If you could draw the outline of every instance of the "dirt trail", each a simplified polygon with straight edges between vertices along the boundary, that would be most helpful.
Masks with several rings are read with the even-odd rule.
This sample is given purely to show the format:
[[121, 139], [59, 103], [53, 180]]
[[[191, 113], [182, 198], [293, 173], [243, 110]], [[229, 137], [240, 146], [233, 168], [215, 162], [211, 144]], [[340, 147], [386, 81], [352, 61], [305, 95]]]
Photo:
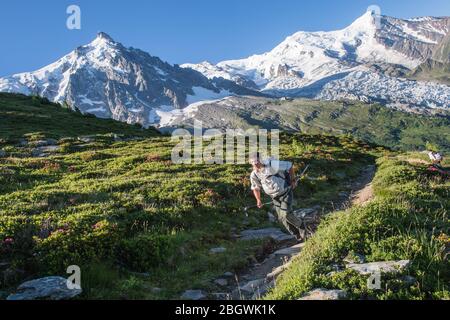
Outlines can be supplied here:
[[[245, 274], [237, 275], [235, 280], [227, 289], [230, 293], [226, 295], [228, 299], [256, 299], [263, 295], [274, 286], [276, 279], [288, 266], [294, 257], [300, 253], [304, 243], [293, 244], [291, 240], [286, 242], [281, 242], [275, 245], [275, 251], [266, 257], [262, 262], [254, 264]], [[373, 197], [372, 181], [375, 174], [375, 165], [369, 165], [361, 173], [360, 177], [352, 182], [350, 186], [351, 192], [347, 197], [334, 205], [335, 210], [341, 210], [356, 205], [363, 205], [369, 202]], [[306, 208], [302, 210], [308, 210], [311, 208]]]
[[357, 191], [352, 195], [351, 200], [351, 205], [364, 205], [374, 198], [372, 181], [375, 174], [375, 166], [368, 166], [363, 172], [359, 180], [353, 188]]

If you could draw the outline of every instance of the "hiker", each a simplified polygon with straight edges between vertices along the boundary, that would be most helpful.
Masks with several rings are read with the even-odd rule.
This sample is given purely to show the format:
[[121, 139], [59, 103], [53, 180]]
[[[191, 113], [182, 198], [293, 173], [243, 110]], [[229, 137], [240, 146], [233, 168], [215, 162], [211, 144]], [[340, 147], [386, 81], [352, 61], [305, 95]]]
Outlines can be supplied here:
[[293, 191], [295, 187], [295, 175], [292, 162], [283, 161], [272, 159], [262, 160], [259, 153], [256, 153], [251, 155], [249, 161], [253, 168], [253, 170], [250, 176], [251, 188], [256, 199], [258, 208], [262, 208], [263, 205], [261, 199], [261, 189], [272, 198], [279, 222], [281, 222], [288, 232], [296, 236], [300, 233], [299, 232], [296, 227], [288, 223], [288, 218], [292, 213]]
[[432, 162], [433, 166], [435, 166], [439, 168], [439, 169], [443, 169], [441, 165], [442, 159], [443, 161], [443, 155], [438, 152], [431, 151], [427, 153], [429, 157]]

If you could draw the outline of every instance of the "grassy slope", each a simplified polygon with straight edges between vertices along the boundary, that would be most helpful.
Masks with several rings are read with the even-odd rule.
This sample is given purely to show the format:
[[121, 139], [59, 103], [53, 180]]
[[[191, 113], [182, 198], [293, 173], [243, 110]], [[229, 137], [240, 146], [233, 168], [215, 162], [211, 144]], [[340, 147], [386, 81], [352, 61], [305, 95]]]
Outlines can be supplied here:
[[[340, 102], [332, 101], [320, 101], [305, 99], [297, 99], [290, 101], [265, 100], [261, 99], [253, 103], [251, 107], [241, 108], [234, 108], [227, 110], [220, 106], [214, 109], [218, 119], [223, 118], [228, 119], [235, 127], [242, 128], [255, 126], [266, 128], [278, 128], [284, 130], [315, 134], [351, 134], [356, 138], [399, 150], [424, 150], [427, 141], [439, 146], [442, 150], [450, 151], [450, 117], [436, 117], [424, 116], [398, 111], [378, 105], [371, 105], [353, 101]], [[245, 105], [246, 100], [242, 100], [241, 104]]]
[[[168, 137], [150, 135], [144, 139], [117, 143], [107, 132], [118, 131], [134, 136], [145, 131], [110, 121], [82, 117], [68, 111], [61, 112], [56, 106], [43, 104], [34, 105], [32, 100], [20, 96], [4, 97], [0, 108], [3, 124], [21, 117], [27, 118], [13, 125], [14, 133], [2, 130], [2, 147], [11, 156], [0, 159], [0, 260], [12, 263], [12, 270], [23, 269], [25, 273], [19, 273], [2, 282], [0, 286], [9, 290], [22, 280], [48, 274], [64, 274], [68, 265], [77, 264], [81, 267], [84, 291], [83, 298], [177, 298], [182, 290], [200, 288], [220, 291], [210, 281], [227, 271], [239, 271], [261, 254], [261, 243], [236, 241], [231, 234], [247, 228], [269, 226], [265, 212], [254, 210], [247, 221], [241, 211], [242, 206], [254, 203], [249, 190], [249, 167], [233, 165], [174, 165], [169, 160], [173, 144]], [[345, 137], [297, 135], [284, 137], [281, 149], [284, 158], [292, 160], [301, 168], [306, 162], [311, 164], [310, 174], [315, 180], [305, 180], [297, 191], [300, 207], [319, 204], [329, 208], [338, 198], [338, 192], [346, 190], [346, 185], [357, 176], [362, 168], [374, 160], [374, 153], [383, 151]], [[62, 137], [58, 143], [64, 147], [50, 158], [30, 158], [29, 149], [16, 145], [16, 139], [29, 138]], [[78, 141], [75, 136], [95, 133], [95, 141], [88, 143]], [[227, 248], [226, 255], [210, 255], [209, 248], [223, 246]], [[151, 287], [161, 287], [164, 291], [157, 293], [152, 292]], [[131, 272], [148, 272], [148, 276], [142, 277]], [[8, 237], [14, 239], [12, 245], [4, 242]], [[83, 121], [92, 122], [89, 127], [83, 125]]]
[[[333, 289], [338, 288], [348, 290], [351, 298], [406, 299], [439, 298], [449, 299], [450, 267], [448, 255], [450, 245], [448, 211], [450, 207], [449, 182], [425, 172], [423, 165], [411, 164], [393, 156], [378, 159], [378, 171], [374, 180], [375, 200], [364, 207], [356, 207], [345, 212], [335, 213], [322, 223], [318, 231], [307, 243], [304, 249], [284, 275], [278, 279], [276, 287], [267, 298], [280, 299], [294, 299], [300, 297], [309, 290], [320, 287]], [[367, 276], [360, 276], [349, 270], [328, 275], [333, 269], [331, 264], [341, 264], [344, 257], [351, 252], [364, 254], [369, 262], [403, 259], [412, 259], [412, 267], [404, 273], [414, 276], [417, 280], [412, 286], [399, 281], [399, 276], [382, 276], [382, 290], [368, 290], [366, 283]], [[420, 158], [424, 155], [412, 154], [405, 158]]]
[[[133, 126], [107, 119], [99, 119], [92, 116], [86, 116], [63, 108], [58, 104], [51, 103], [46, 99], [38, 97], [29, 97], [17, 94], [0, 93], [0, 139], [14, 141], [24, 137], [39, 139], [39, 136], [45, 136], [48, 138], [57, 138], [70, 137], [82, 135], [116, 133], [132, 136], [151, 136], [156, 134], [156, 130], [152, 129], [146, 130], [142, 130], [137, 126]], [[28, 136], [31, 132], [34, 136]]]

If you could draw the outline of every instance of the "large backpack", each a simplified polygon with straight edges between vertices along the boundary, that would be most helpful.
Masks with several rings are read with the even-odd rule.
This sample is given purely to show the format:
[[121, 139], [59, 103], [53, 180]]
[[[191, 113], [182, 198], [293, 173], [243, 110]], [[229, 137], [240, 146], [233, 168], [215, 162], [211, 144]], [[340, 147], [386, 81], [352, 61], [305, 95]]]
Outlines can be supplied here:
[[[291, 183], [291, 177], [289, 173], [289, 170], [285, 170], [281, 172], [278, 172], [275, 174], [268, 177], [277, 177], [283, 179], [284, 182], [283, 189], [286, 190], [290, 187]], [[272, 160], [269, 161], [269, 166], [273, 165], [272, 164]]]

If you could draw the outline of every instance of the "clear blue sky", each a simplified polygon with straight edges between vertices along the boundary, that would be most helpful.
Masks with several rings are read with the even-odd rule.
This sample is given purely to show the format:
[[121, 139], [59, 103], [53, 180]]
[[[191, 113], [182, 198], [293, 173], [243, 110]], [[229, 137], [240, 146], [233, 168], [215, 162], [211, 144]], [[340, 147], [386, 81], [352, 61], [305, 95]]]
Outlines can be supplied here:
[[[315, 31], [320, 30], [332, 30], [342, 28], [364, 13], [369, 5], [375, 4], [381, 7], [382, 14], [403, 18], [427, 15], [438, 16], [450, 15], [450, 0], [376, 0], [372, 1], [360, 0], [279, 0], [275, 1], [261, 0], [130, 0], [123, 1], [113, 0], [7, 0], [0, 3], [0, 77], [19, 72], [35, 70], [52, 62], [76, 48], [91, 41], [98, 31], [104, 31], [123, 44], [142, 49], [171, 63], [199, 62], [205, 60], [216, 62], [226, 59], [240, 58], [270, 50], [287, 36], [299, 30]], [[66, 7], [71, 4], [79, 5], [82, 12], [82, 30], [67, 30], [66, 25]]]

